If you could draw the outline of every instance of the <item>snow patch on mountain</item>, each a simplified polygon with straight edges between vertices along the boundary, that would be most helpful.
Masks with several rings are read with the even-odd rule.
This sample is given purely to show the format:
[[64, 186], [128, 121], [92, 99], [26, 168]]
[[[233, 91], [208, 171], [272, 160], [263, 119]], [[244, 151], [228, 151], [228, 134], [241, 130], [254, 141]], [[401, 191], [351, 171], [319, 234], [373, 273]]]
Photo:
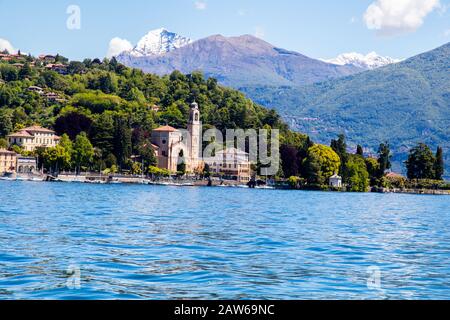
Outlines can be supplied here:
[[163, 55], [167, 53], [177, 49], [185, 46], [193, 42], [191, 39], [184, 37], [172, 32], [170, 32], [163, 28], [153, 30], [148, 33], [143, 37], [141, 39], [133, 49], [128, 51], [122, 52], [121, 55], [126, 55], [134, 57], [142, 57], [159, 55]]
[[375, 51], [365, 55], [358, 53], [353, 52], [351, 53], [346, 53], [342, 54], [335, 58], [331, 59], [321, 59], [322, 61], [333, 64], [338, 65], [352, 65], [364, 69], [371, 70], [402, 61], [401, 59], [395, 59], [390, 57], [378, 55]]

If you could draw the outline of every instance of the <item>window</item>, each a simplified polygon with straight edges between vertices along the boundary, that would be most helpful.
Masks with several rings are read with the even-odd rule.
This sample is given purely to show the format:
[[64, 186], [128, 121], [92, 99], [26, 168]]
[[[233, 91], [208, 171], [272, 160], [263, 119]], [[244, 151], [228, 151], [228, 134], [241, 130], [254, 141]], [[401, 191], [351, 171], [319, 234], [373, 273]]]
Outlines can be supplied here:
[[164, 145], [168, 142], [164, 139], [162, 141], [163, 146]]
[[167, 156], [166, 151], [162, 151], [162, 156], [165, 156], [163, 157]]

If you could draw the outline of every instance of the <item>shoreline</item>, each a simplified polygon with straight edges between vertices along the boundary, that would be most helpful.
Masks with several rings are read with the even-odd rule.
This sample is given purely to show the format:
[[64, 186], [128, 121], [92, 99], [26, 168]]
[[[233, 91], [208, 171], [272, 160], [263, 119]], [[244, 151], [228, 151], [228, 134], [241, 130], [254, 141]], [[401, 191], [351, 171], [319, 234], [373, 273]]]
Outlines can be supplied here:
[[[220, 181], [213, 180], [212, 185], [208, 185], [208, 180], [155, 180], [139, 177], [122, 177], [118, 176], [114, 177], [104, 176], [100, 179], [92, 179], [92, 177], [86, 176], [61, 175], [61, 178], [53, 179], [49, 179], [50, 175], [41, 176], [25, 177], [21, 176], [14, 178], [0, 177], [0, 181], [17, 182], [32, 182], [63, 183], [97, 184], [106, 185], [114, 185], [118, 184], [131, 185], [146, 185], [166, 187], [200, 187], [223, 188], [241, 188], [246, 189], [269, 190], [302, 191], [307, 191], [349, 193], [355, 192], [341, 191], [299, 189], [294, 189], [278, 186], [258, 186], [254, 188], [250, 188], [247, 184], [240, 183], [236, 181], [224, 180]], [[382, 189], [372, 188], [371, 190], [363, 193], [398, 194], [424, 195], [445, 196], [450, 196], [450, 190], [428, 189]]]

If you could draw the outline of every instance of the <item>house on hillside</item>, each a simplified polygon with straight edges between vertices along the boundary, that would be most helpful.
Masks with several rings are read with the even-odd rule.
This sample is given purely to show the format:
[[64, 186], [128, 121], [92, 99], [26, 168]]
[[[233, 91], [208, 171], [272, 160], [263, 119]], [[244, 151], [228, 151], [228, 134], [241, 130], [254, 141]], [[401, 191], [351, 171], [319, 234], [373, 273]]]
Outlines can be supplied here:
[[44, 93], [44, 89], [40, 87], [36, 86], [30, 86], [29, 88], [28, 86], [28, 91], [35, 92], [39, 94], [40, 95], [42, 95]]
[[62, 75], [64, 75], [68, 74], [67, 67], [67, 65], [61, 64], [60, 63], [54, 64], [53, 64], [52, 63], [45, 66], [46, 69], [54, 71]]
[[58, 143], [59, 145], [60, 137], [56, 136], [54, 131], [49, 129], [43, 128], [39, 126], [32, 126], [23, 129], [15, 133], [8, 135], [7, 139], [10, 146], [16, 145], [22, 148], [26, 151], [34, 151], [38, 147], [55, 147]]
[[39, 60], [40, 60], [46, 63], [55, 63], [56, 61], [56, 56], [50, 55], [46, 55], [44, 54], [39, 56]]

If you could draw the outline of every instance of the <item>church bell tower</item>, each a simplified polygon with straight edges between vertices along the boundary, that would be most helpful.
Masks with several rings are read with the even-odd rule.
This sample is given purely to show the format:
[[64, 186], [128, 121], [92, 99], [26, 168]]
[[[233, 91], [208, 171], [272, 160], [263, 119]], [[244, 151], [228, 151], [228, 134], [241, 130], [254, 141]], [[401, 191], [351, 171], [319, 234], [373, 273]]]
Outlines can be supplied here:
[[189, 148], [191, 161], [192, 171], [198, 168], [200, 164], [201, 150], [201, 142], [202, 124], [200, 120], [200, 112], [198, 104], [194, 101], [190, 106], [190, 113], [188, 125], [188, 131], [190, 135], [190, 142]]

